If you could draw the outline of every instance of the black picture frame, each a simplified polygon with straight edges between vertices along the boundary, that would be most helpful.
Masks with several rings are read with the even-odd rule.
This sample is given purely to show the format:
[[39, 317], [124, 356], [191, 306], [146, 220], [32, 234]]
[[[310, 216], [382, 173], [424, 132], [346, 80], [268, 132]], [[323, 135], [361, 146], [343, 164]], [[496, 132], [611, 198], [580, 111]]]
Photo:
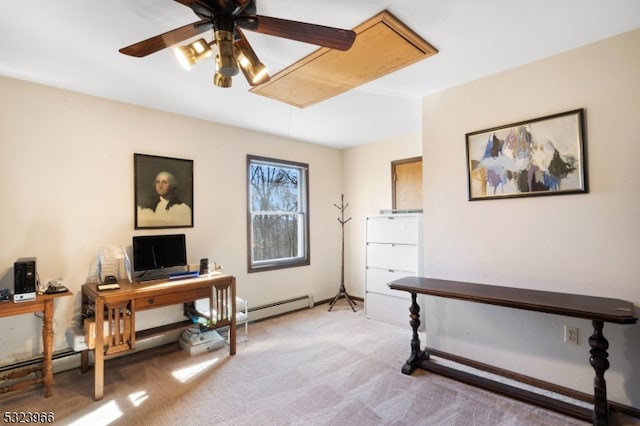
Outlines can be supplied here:
[[[144, 154], [134, 153], [134, 205], [135, 229], [154, 229], [194, 227], [193, 216], [193, 160], [175, 158]], [[161, 198], [156, 187], [156, 179], [162, 173], [160, 181], [164, 181], [165, 188], [168, 192]]]
[[587, 182], [584, 121], [584, 109], [577, 109], [556, 114], [473, 132], [466, 134], [467, 184], [469, 201], [507, 198], [584, 193], [588, 192]]

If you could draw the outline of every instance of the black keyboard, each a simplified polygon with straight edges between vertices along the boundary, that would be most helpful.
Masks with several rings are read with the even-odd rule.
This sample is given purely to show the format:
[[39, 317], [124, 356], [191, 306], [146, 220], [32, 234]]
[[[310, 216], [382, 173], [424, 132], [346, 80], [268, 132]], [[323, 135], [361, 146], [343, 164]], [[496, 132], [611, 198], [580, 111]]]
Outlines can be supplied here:
[[154, 273], [150, 274], [144, 274], [140, 276], [139, 276], [135, 279], [140, 282], [144, 282], [160, 280], [165, 280], [169, 278], [169, 274], [165, 273]]

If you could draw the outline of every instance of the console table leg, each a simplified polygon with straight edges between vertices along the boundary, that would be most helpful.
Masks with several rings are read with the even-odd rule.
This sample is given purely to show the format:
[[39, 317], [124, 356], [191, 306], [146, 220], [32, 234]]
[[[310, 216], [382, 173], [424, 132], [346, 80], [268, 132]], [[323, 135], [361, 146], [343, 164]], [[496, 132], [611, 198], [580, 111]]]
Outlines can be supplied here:
[[411, 305], [409, 309], [410, 313], [410, 324], [412, 329], [411, 352], [410, 356], [403, 366], [402, 369], [402, 373], [409, 375], [417, 368], [419, 362], [429, 358], [429, 354], [420, 349], [421, 345], [419, 338], [418, 331], [420, 324], [419, 314], [420, 308], [417, 302], [417, 294], [412, 292], [411, 295]]
[[607, 350], [609, 346], [608, 342], [602, 332], [603, 326], [603, 322], [594, 320], [593, 322], [594, 333], [589, 339], [589, 344], [591, 348], [590, 353], [590, 364], [594, 369], [596, 374], [594, 378], [594, 394], [595, 400], [593, 418], [593, 424], [596, 426], [606, 426], [608, 423], [608, 404], [606, 390], [606, 382], [604, 376], [605, 372], [609, 367], [608, 355]]

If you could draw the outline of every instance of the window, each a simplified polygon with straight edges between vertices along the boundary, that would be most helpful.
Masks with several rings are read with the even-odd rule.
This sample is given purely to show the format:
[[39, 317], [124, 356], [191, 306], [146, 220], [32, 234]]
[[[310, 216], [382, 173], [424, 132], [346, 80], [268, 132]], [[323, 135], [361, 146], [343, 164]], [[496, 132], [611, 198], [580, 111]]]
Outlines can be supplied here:
[[248, 272], [252, 272], [305, 265], [310, 264], [309, 245], [308, 182], [308, 165], [305, 164], [248, 155], [247, 159], [248, 187]]

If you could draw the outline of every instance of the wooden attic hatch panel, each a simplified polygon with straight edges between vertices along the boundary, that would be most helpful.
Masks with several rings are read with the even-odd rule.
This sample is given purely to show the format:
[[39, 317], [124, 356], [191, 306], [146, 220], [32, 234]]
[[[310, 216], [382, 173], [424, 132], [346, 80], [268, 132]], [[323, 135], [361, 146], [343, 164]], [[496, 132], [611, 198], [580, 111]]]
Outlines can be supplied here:
[[356, 34], [355, 42], [347, 52], [326, 48], [320, 48], [288, 67], [275, 74], [268, 82], [253, 88], [249, 91], [302, 108], [318, 103], [431, 56], [439, 51], [415, 33], [387, 11], [383, 11], [353, 29]]

